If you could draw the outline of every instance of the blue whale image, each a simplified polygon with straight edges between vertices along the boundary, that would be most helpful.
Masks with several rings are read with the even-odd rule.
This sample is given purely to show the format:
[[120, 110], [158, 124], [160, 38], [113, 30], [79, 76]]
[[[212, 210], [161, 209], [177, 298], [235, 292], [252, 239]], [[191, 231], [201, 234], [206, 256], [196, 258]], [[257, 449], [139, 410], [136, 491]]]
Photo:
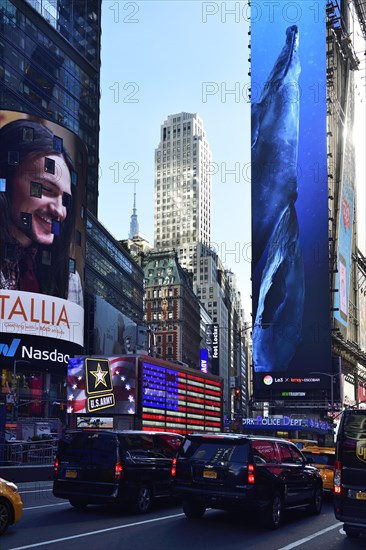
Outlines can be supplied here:
[[301, 340], [305, 288], [304, 279], [304, 270], [302, 252], [299, 240], [299, 229], [296, 211], [292, 201], [283, 214], [270, 243], [265, 267], [262, 276], [257, 311], [253, 331], [253, 360], [256, 372], [285, 371], [293, 357]]
[[297, 162], [299, 123], [299, 98], [298, 79], [300, 72], [300, 63], [298, 54], [299, 36], [298, 27], [294, 25], [287, 28], [285, 45], [277, 59], [264, 87], [258, 103], [254, 103], [251, 108], [252, 116], [251, 126], [252, 148], [252, 264], [253, 271], [263, 254], [275, 229], [288, 205], [297, 199]]

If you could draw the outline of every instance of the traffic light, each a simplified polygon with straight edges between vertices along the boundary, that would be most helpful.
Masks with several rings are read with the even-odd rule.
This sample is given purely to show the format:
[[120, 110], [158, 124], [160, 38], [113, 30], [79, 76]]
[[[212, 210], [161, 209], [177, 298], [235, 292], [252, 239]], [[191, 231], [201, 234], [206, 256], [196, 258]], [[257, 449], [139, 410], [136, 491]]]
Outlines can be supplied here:
[[235, 388], [235, 392], [234, 394], [236, 399], [239, 400], [241, 395], [241, 392], [240, 388]]

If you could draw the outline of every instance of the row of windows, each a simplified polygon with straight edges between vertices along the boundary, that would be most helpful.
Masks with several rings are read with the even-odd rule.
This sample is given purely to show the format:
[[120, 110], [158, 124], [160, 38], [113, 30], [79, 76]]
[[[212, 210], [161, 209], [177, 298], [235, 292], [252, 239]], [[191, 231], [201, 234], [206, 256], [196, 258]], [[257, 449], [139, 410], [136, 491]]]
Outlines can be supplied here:
[[36, 26], [8, 0], [5, 0], [5, 5], [1, 2], [1, 7], [4, 14], [3, 20], [6, 26], [6, 33], [7, 39], [13, 43], [14, 47], [21, 48], [25, 53], [35, 52], [38, 45], [44, 48], [44, 55], [46, 59], [51, 55], [58, 59], [58, 65], [63, 67], [67, 74], [71, 82], [78, 81], [77, 89], [82, 88], [86, 88], [89, 94], [98, 94], [98, 87], [96, 82], [78, 65], [69, 58], [64, 58], [65, 54], [61, 49], [57, 47], [53, 41]]
[[[135, 308], [142, 311], [143, 303], [143, 286], [139, 287], [128, 278], [123, 276], [122, 272], [114, 266], [87, 241], [86, 250], [88, 264], [89, 264], [105, 281], [110, 293], [122, 295], [120, 300], [126, 302], [126, 297], [135, 307]], [[112, 291], [112, 287], [115, 289]]]
[[94, 224], [90, 217], [87, 221], [87, 227], [90, 238], [95, 242], [97, 242], [103, 249], [107, 251], [108, 256], [113, 258], [114, 260], [123, 270], [132, 275], [135, 280], [138, 280], [141, 276], [137, 270], [134, 265], [118, 246], [112, 242], [110, 238], [101, 231], [96, 224]]

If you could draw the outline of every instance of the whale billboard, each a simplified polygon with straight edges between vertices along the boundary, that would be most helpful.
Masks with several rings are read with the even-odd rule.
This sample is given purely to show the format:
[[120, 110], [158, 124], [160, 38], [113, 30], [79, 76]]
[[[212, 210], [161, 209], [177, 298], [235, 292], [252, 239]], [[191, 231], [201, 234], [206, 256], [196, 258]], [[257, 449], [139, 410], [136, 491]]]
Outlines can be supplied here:
[[309, 392], [329, 385], [329, 376], [317, 376], [331, 371], [330, 305], [328, 242], [328, 191], [326, 117], [326, 47], [325, 2], [317, 2], [317, 11], [307, 3], [268, 3], [263, 1], [255, 3], [251, 19], [251, 54], [252, 222], [252, 286], [254, 391], [279, 397], [281, 390], [301, 389]]

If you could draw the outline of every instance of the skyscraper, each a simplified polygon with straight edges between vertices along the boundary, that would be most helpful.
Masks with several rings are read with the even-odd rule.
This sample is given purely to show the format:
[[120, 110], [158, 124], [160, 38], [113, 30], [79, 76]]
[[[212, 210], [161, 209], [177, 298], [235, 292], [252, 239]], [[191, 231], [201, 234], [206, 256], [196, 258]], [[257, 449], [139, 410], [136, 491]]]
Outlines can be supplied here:
[[[219, 327], [218, 361], [211, 367], [213, 373], [223, 377], [226, 397], [225, 414], [230, 418], [232, 397], [230, 386], [230, 376], [236, 375], [238, 361], [234, 351], [234, 337], [239, 331], [239, 314], [234, 320], [230, 292], [230, 284], [223, 265], [216, 252], [211, 249], [212, 235], [211, 212], [212, 202], [211, 198], [213, 166], [211, 152], [202, 120], [197, 114], [183, 112], [167, 116], [160, 130], [160, 142], [155, 152], [155, 197], [154, 220], [154, 246], [156, 253], [175, 249], [180, 265], [193, 275], [193, 290], [199, 300], [211, 317], [213, 323]], [[236, 303], [236, 308], [240, 311], [241, 305]]]
[[194, 273], [194, 283], [197, 279], [197, 259], [201, 253], [201, 248], [209, 248], [211, 241], [211, 153], [201, 118], [196, 114], [182, 112], [177, 114], [169, 115], [161, 126], [160, 142], [155, 152], [155, 196], [154, 219], [154, 247], [158, 250], [172, 248], [176, 250], [181, 266]]
[[76, 133], [88, 147], [88, 163], [87, 208], [97, 216], [98, 181], [99, 93], [101, 18], [101, 0], [50, 0], [46, 2], [40, 2], [36, 0], [1, 0], [0, 5], [0, 109], [4, 109], [25, 112], [55, 122]]

